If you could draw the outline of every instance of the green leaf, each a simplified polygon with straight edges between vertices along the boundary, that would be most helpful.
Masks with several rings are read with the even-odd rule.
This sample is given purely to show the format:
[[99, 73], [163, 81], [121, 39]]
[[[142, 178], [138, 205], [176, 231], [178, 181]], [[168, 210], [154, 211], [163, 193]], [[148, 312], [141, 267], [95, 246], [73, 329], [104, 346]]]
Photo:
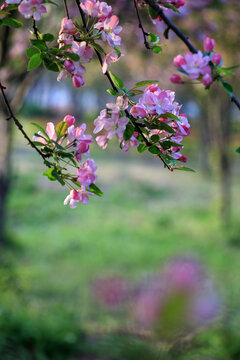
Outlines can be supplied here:
[[154, 128], [156, 128], [162, 130], [164, 130], [170, 133], [175, 133], [176, 131], [170, 126], [164, 122], [159, 122], [161, 123]]
[[109, 72], [109, 73], [114, 84], [118, 89], [122, 89], [124, 86], [124, 85], [123, 81], [111, 72]]
[[159, 16], [157, 12], [150, 6], [149, 5], [148, 10], [149, 14], [152, 19], [157, 19]]
[[47, 47], [44, 41], [40, 39], [30, 39], [31, 44], [37, 48], [41, 50], [46, 50], [47, 48]]
[[161, 145], [164, 150], [166, 150], [172, 147], [173, 145], [173, 147], [177, 147], [181, 146], [179, 144], [172, 141], [166, 140], [168, 141], [161, 142]]
[[107, 91], [110, 95], [114, 96], [118, 96], [120, 94], [118, 92], [112, 89], [108, 89]]
[[159, 83], [158, 82], [157, 80], [147, 80], [145, 81], [138, 82], [134, 85], [133, 89], [135, 89], [141, 87], [147, 86], [155, 83]]
[[68, 126], [67, 122], [63, 121], [61, 121], [58, 125], [57, 123], [56, 130], [57, 138], [59, 139], [66, 134], [68, 127]]
[[150, 138], [150, 140], [154, 143], [159, 142], [159, 135], [152, 135]]
[[159, 42], [159, 37], [156, 35], [152, 33], [149, 33], [148, 35], [148, 39], [151, 43], [155, 43]]
[[67, 58], [68, 58], [74, 61], [79, 61], [80, 59], [79, 55], [78, 55], [74, 53], [69, 52], [65, 53]]
[[59, 70], [59, 69], [56, 63], [51, 61], [49, 58], [45, 57], [44, 58], [44, 64], [47, 69], [51, 71], [58, 72]]
[[217, 67], [218, 72], [226, 75], [232, 75], [235, 74], [231, 71], [225, 68], [222, 68], [217, 66], [216, 69]]
[[137, 149], [139, 153], [143, 153], [147, 148], [147, 145], [142, 143], [138, 145], [140, 146], [137, 147]]
[[40, 53], [37, 53], [35, 54], [31, 57], [29, 61], [27, 70], [29, 71], [39, 66], [42, 62], [41, 55]]
[[152, 47], [153, 52], [157, 54], [158, 53], [162, 52], [162, 47], [160, 46], [156, 46]]
[[149, 147], [148, 151], [153, 154], [158, 155], [158, 154], [162, 154], [162, 153], [158, 147], [154, 145], [151, 145], [153, 146]]
[[233, 89], [231, 85], [232, 84], [230, 84], [227, 82], [223, 80], [221, 80], [221, 83], [227, 93], [231, 96], [233, 95]]
[[175, 12], [179, 14], [181, 14], [179, 10], [178, 10], [173, 6], [168, 3], [162, 2], [161, 1], [161, 5], [162, 5], [167, 8], [170, 9]]
[[120, 56], [121, 58], [121, 53], [120, 49], [116, 46], [114, 46], [114, 50], [115, 50], [119, 58]]
[[240, 148], [239, 146], [236, 150], [236, 152], [240, 154]]
[[129, 123], [128, 123], [124, 132], [123, 137], [124, 140], [127, 141], [131, 138], [134, 132], [134, 130], [135, 130], [133, 125]]
[[42, 37], [43, 41], [49, 42], [52, 42], [54, 40], [54, 36], [50, 33], [46, 33], [45, 35], [44, 33]]
[[22, 23], [15, 19], [10, 17], [4, 17], [6, 18], [2, 19], [2, 24], [8, 26], [8, 27], [17, 28], [22, 27], [23, 25]]
[[[35, 123], [32, 123], [32, 125], [34, 125], [41, 133], [42, 131], [43, 136], [44, 134], [46, 138], [50, 140], [49, 136], [48, 135], [44, 129], [39, 125]], [[40, 136], [38, 134], [35, 135]]]
[[170, 118], [177, 121], [180, 121], [180, 119], [175, 115], [171, 113], [168, 112], [163, 114], [160, 116], [162, 117]]
[[28, 58], [30, 58], [34, 55], [38, 53], [39, 53], [39, 49], [38, 49], [35, 47], [30, 47], [32, 48], [28, 48], [26, 51], [26, 54]]
[[56, 181], [56, 176], [57, 174], [55, 168], [50, 168], [46, 170], [43, 174], [45, 176], [47, 176], [50, 181]]
[[190, 172], [194, 172], [196, 171], [192, 169], [184, 166], [177, 166], [173, 168], [175, 169], [173, 170], [178, 170]]
[[36, 141], [32, 141], [32, 143], [36, 146], [44, 147], [43, 146], [45, 145], [43, 143]]
[[65, 50], [72, 48], [72, 45], [65, 45], [63, 46], [59, 49], [58, 48], [54, 49], [56, 48], [52, 48], [50, 49], [58, 50], [62, 51]]
[[104, 194], [96, 185], [92, 183], [91, 185], [90, 183], [89, 190], [96, 195], [101, 197], [105, 195]]
[[100, 52], [101, 53], [105, 54], [105, 52], [103, 48], [98, 44], [94, 42], [92, 44], [96, 51]]
[[6, 7], [3, 11], [7, 12], [10, 11], [18, 9], [18, 5], [16, 4], [11, 4], [13, 5], [8, 5], [7, 8]]

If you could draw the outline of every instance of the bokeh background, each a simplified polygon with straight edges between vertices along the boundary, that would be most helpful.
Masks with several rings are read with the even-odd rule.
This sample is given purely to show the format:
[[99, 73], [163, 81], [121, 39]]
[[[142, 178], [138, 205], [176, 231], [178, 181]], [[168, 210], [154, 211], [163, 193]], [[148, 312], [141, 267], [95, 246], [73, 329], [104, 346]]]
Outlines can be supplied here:
[[[157, 359], [240, 360], [240, 354], [240, 252], [239, 155], [235, 150], [240, 144], [240, 130], [239, 113], [231, 103], [227, 94], [216, 84], [208, 92], [200, 85], [174, 85], [168, 80], [174, 69], [172, 63], [173, 56], [187, 52], [183, 45], [171, 32], [167, 41], [163, 36], [164, 26], [153, 27], [146, 13], [142, 13], [145, 29], [159, 35], [162, 43], [167, 45], [160, 54], [154, 54], [144, 48], [131, 0], [111, 1], [124, 28], [122, 33], [124, 57], [110, 69], [121, 77], [128, 87], [141, 80], [156, 79], [162, 89], [176, 90], [176, 100], [184, 104], [183, 111], [188, 115], [191, 126], [191, 135], [184, 142], [184, 153], [188, 158], [188, 163], [196, 172], [168, 172], [158, 160], [147, 154], [139, 154], [135, 148], [124, 154], [114, 140], [105, 151], [93, 145], [91, 155], [98, 164], [98, 184], [105, 194], [103, 198], [92, 198], [90, 204], [73, 210], [62, 205], [67, 192], [59, 185], [50, 182], [43, 176], [44, 166], [13, 125], [5, 121], [6, 115], [2, 102], [0, 117], [0, 244], [0, 359], [24, 359], [146, 360]], [[134, 289], [147, 277], [157, 273], [173, 258], [193, 258], [203, 266], [216, 291], [219, 311], [215, 321], [165, 342], [134, 325], [131, 311], [124, 305], [110, 308], [102, 303], [94, 290], [94, 284], [101, 278], [121, 278]], [[1, 80], [7, 85], [12, 104], [27, 133], [32, 136], [35, 131], [32, 121], [44, 127], [48, 121], [59, 123], [67, 113], [76, 116], [78, 123], [86, 122], [89, 134], [93, 129], [93, 121], [111, 97], [105, 90], [110, 87], [102, 74], [98, 62], [94, 61], [87, 65], [86, 84], [82, 89], [74, 89], [69, 79], [57, 84], [56, 75], [40, 68], [27, 75], [25, 50], [28, 46], [29, 31], [20, 29], [16, 31], [1, 28]], [[188, 0], [181, 16], [170, 15], [200, 49], [205, 35], [216, 38], [216, 51], [223, 53], [224, 66], [237, 65], [240, 60], [239, 46], [240, 30], [239, 24], [240, 6], [238, 1]], [[39, 27], [57, 35], [63, 12], [62, 6], [56, 7], [48, 5], [49, 17], [40, 21]], [[239, 69], [229, 81], [233, 84], [236, 94], [240, 94]]]

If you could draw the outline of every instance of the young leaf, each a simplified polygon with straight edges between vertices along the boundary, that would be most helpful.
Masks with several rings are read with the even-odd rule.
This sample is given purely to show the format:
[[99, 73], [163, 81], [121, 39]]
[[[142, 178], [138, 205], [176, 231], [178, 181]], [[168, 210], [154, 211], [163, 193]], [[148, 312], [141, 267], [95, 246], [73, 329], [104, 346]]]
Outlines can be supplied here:
[[236, 150], [236, 152], [240, 154], [240, 148], [239, 146]]
[[184, 166], [177, 166], [173, 168], [175, 169], [173, 170], [178, 170], [190, 172], [194, 172], [196, 171], [192, 169]]
[[161, 145], [164, 150], [166, 150], [173, 146], [173, 147], [177, 147], [181, 146], [179, 144], [172, 141], [166, 140], [168, 141], [161, 142]]
[[121, 58], [121, 53], [120, 49], [116, 46], [114, 46], [114, 50], [115, 50], [119, 58], [120, 56]]
[[[48, 135], [44, 129], [39, 125], [35, 123], [32, 123], [32, 125], [34, 125], [46, 138], [50, 140], [49, 136]], [[36, 135], [39, 136], [39, 134]]]
[[145, 81], [138, 82], [134, 85], [133, 89], [135, 89], [141, 87], [147, 86], [155, 83], [159, 83], [158, 82], [157, 80], [147, 80]]
[[47, 176], [50, 181], [56, 181], [56, 174], [57, 176], [55, 169], [56, 168], [50, 168], [46, 170], [43, 174], [45, 176]]
[[96, 185], [92, 183], [91, 185], [90, 183], [89, 190], [96, 195], [101, 197], [105, 195], [104, 194]]
[[148, 37], [149, 42], [153, 43], [157, 43], [159, 41], [159, 37], [156, 35], [152, 33], [150, 33], [149, 32]]
[[161, 1], [161, 5], [163, 5], [165, 7], [170, 9], [175, 12], [179, 14], [181, 14], [179, 10], [178, 10], [173, 6], [168, 3], [162, 2]]
[[66, 58], [67, 57], [72, 60], [75, 61], [79, 61], [80, 57], [76, 54], [75, 53], [67, 52], [66, 54]]
[[122, 89], [124, 86], [124, 85], [123, 81], [111, 72], [109, 72], [109, 73], [114, 84], [118, 89]]
[[31, 47], [26, 50], [26, 54], [28, 58], [31, 58], [34, 54], [39, 53], [39, 49], [38, 49], [35, 47]]
[[40, 53], [37, 53], [35, 54], [31, 57], [29, 61], [27, 70], [29, 71], [39, 66], [42, 62], [41, 55]]
[[59, 69], [56, 63], [51, 61], [51, 60], [48, 59], [50, 58], [44, 57], [44, 64], [47, 69], [51, 71], [58, 72], [59, 70]]
[[22, 23], [15, 19], [10, 17], [4, 17], [6, 18], [2, 19], [2, 24], [8, 26], [8, 27], [17, 28], [22, 27], [23, 25]]
[[114, 96], [118, 96], [120, 94], [118, 92], [112, 89], [108, 89], [107, 91], [110, 95]]
[[98, 44], [94, 42], [92, 44], [95, 49], [96, 50], [101, 53], [105, 54], [105, 52], [103, 48]]
[[153, 52], [157, 54], [161, 52], [162, 52], [162, 47], [160, 46], [156, 46], [152, 47]]
[[128, 123], [124, 132], [123, 137], [124, 140], [127, 141], [131, 138], [134, 132], [134, 126], [132, 124]]
[[174, 120], [180, 121], [180, 119], [175, 115], [171, 113], [168, 112], [161, 115], [161, 117], [163, 117], [170, 118]]
[[157, 155], [158, 154], [162, 154], [162, 153], [158, 147], [154, 145], [150, 147], [148, 148], [150, 149], [148, 149], [150, 153]]
[[62, 121], [56, 126], [56, 130], [57, 138], [59, 139], [63, 136], [64, 136], [67, 131], [68, 127], [68, 126], [67, 122], [63, 121]]
[[153, 143], [157, 143], [159, 140], [159, 136], [157, 135], [152, 135], [150, 138], [150, 139]]
[[30, 39], [31, 44], [37, 48], [41, 50], [46, 50], [47, 48], [47, 47], [44, 41], [40, 39]]
[[149, 6], [148, 9], [149, 14], [152, 19], [157, 19], [159, 16], [157, 12], [153, 9], [151, 8], [153, 7]]
[[140, 144], [139, 145], [137, 149], [139, 153], [143, 153], [147, 148], [147, 145], [142, 143]]
[[221, 83], [227, 93], [231, 96], [233, 95], [233, 89], [231, 85], [232, 84], [230, 84], [227, 82], [223, 80], [221, 80]]
[[48, 33], [44, 34], [43, 33], [42, 39], [47, 42], [52, 42], [54, 40], [54, 36], [52, 34]]

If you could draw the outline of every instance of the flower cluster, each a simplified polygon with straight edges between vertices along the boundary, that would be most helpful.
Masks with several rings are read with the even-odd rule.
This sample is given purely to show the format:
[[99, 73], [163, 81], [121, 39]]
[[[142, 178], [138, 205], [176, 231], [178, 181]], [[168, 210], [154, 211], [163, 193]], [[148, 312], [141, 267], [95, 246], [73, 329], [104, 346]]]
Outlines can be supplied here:
[[[64, 202], [65, 205], [69, 203], [71, 208], [75, 208], [79, 202], [86, 204], [89, 202], [89, 196], [94, 194], [97, 190], [98, 195], [100, 191], [95, 184], [97, 177], [95, 173], [97, 166], [93, 159], [88, 158], [86, 161], [81, 164], [82, 156], [89, 157], [89, 147], [92, 142], [93, 144], [92, 135], [85, 135], [86, 127], [86, 123], [76, 127], [75, 124], [75, 119], [72, 115], [67, 115], [62, 122], [61, 122], [55, 127], [53, 123], [49, 122], [46, 127], [46, 131], [38, 126], [40, 130], [33, 138], [34, 144], [41, 147], [41, 150], [45, 155], [47, 159], [52, 157], [55, 162], [53, 163], [48, 160], [44, 161], [49, 168], [44, 174], [52, 181], [57, 180], [63, 185], [65, 185], [70, 189], [70, 193], [67, 197]], [[64, 172], [67, 170], [66, 166], [74, 167], [76, 171], [74, 175]], [[94, 183], [94, 190], [91, 189]]]
[[[220, 53], [215, 53], [213, 52], [215, 45], [214, 39], [206, 37], [204, 41], [204, 54], [199, 49], [198, 53], [193, 54], [189, 52], [184, 55], [186, 56], [179, 55], [175, 57], [173, 63], [177, 70], [188, 76], [192, 80], [197, 80], [201, 81], [204, 86], [209, 87], [213, 82], [214, 78], [215, 66], [221, 65], [222, 61], [222, 57]], [[184, 83], [183, 79], [178, 74], [173, 74], [170, 79], [174, 83]]]
[[139, 135], [135, 131], [128, 141], [124, 140], [123, 135], [127, 125], [129, 121], [129, 117], [123, 116], [123, 112], [128, 109], [128, 99], [122, 96], [118, 96], [115, 104], [111, 103], [106, 104], [107, 109], [102, 110], [99, 116], [94, 122], [95, 128], [93, 132], [96, 134], [105, 129], [105, 135], [97, 136], [96, 140], [99, 146], [104, 149], [108, 146], [108, 141], [116, 136], [121, 146], [125, 152], [129, 150], [130, 146], [135, 147], [139, 145], [138, 140], [135, 138]]
[[6, 4], [20, 4], [18, 8], [19, 11], [25, 18], [29, 18], [33, 17], [33, 19], [37, 21], [41, 19], [42, 14], [48, 13], [47, 12], [46, 6], [42, 5], [43, 0], [6, 0]]
[[114, 62], [118, 61], [121, 55], [118, 50], [117, 53], [115, 50], [117, 46], [121, 45], [121, 38], [118, 34], [122, 31], [122, 27], [118, 25], [119, 23], [119, 18], [115, 15], [113, 15], [113, 11], [111, 6], [109, 6], [106, 2], [102, 2], [97, 0], [84, 0], [80, 5], [82, 9], [89, 17], [93, 18], [97, 18], [97, 23], [94, 22], [95, 36], [98, 36], [98, 39], [104, 42], [108, 42], [109, 46], [113, 48], [114, 50], [108, 53], [105, 57], [103, 61], [103, 72], [105, 73], [107, 69], [107, 66]]
[[138, 329], [140, 328], [152, 331], [163, 340], [171, 340], [177, 336], [186, 334], [212, 322], [216, 319], [220, 312], [220, 303], [219, 298], [213, 285], [200, 263], [194, 259], [178, 257], [169, 261], [162, 270], [150, 276], [136, 287], [128, 285], [126, 280], [120, 276], [116, 277], [102, 278], [96, 279], [94, 284], [93, 291], [94, 296], [102, 303], [110, 309], [123, 306], [124, 309], [128, 309]]
[[92, 58], [94, 53], [92, 48], [84, 41], [78, 42], [74, 41], [74, 35], [77, 34], [74, 23], [71, 19], [63, 18], [61, 22], [61, 28], [59, 34], [58, 42], [59, 44], [59, 48], [66, 46], [70, 47], [64, 51], [75, 54], [79, 57], [79, 60], [75, 61], [69, 58], [64, 61], [64, 68], [60, 72], [58, 76], [57, 80], [60, 81], [65, 78], [72, 78], [73, 84], [77, 88], [81, 87], [86, 83], [82, 75], [86, 72], [86, 68], [82, 64], [90, 62]]
[[[186, 114], [180, 114], [181, 105], [174, 101], [175, 99], [175, 93], [169, 90], [161, 90], [157, 84], [152, 84], [146, 88], [138, 103], [131, 108], [130, 111], [131, 115], [136, 119], [144, 119], [145, 128], [149, 131], [148, 135], [149, 141], [153, 141], [157, 146], [163, 155], [165, 155], [172, 160], [178, 160], [183, 162], [187, 162], [187, 158], [181, 154], [182, 147], [181, 143], [184, 136], [188, 136], [190, 133], [190, 127]], [[173, 161], [171, 165], [175, 162]]]

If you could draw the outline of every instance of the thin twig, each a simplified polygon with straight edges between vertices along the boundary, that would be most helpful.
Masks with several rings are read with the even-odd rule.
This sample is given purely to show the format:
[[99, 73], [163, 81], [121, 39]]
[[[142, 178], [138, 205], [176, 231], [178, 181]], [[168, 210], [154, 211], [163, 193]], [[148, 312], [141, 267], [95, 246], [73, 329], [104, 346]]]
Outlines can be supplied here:
[[148, 34], [144, 29], [140, 16], [138, 8], [136, 1], [137, 0], [132, 0], [134, 1], [134, 5], [136, 12], [138, 20], [139, 26], [139, 27], [141, 30], [143, 35], [144, 43], [145, 47], [149, 50], [150, 50], [150, 48], [149, 44], [147, 40]]
[[28, 136], [24, 130], [22, 125], [18, 119], [15, 116], [13, 112], [10, 104], [5, 93], [6, 87], [2, 85], [1, 81], [0, 83], [0, 88], [4, 101], [4, 102], [9, 113], [9, 118], [5, 119], [8, 120], [8, 121], [12, 119], [19, 130], [32, 147], [34, 149], [38, 152], [38, 154], [43, 158], [44, 162], [47, 156], [42, 153], [34, 144], [30, 138]]
[[[84, 13], [82, 9], [78, 0], [75, 0], [77, 6], [82, 20], [83, 26], [87, 32], [89, 32], [89, 28], [88, 28]], [[142, 131], [139, 126], [135, 121], [134, 124], [137, 131], [143, 138], [145, 142], [145, 143], [148, 147], [153, 145], [153, 144], [149, 142]], [[110, 83], [113, 90], [117, 92], [119, 92], [118, 88], [115, 86], [110, 75], [108, 71], [105, 74], [107, 77]], [[97, 56], [101, 66], [102, 66], [103, 62], [102, 57], [100, 52], [98, 52], [95, 48], [95, 52]], [[164, 166], [171, 170], [170, 166], [159, 156], [158, 156], [162, 161], [164, 164]], [[126, 109], [125, 111], [127, 117], [130, 117], [130, 115], [128, 111]]]
[[32, 17], [33, 26], [34, 34], [37, 39], [39, 39], [38, 29], [36, 23], [35, 19]]
[[69, 13], [68, 7], [67, 4], [67, 0], [63, 0], [64, 4], [65, 11], [68, 19], [70, 18]]
[[[182, 41], [188, 48], [192, 53], [197, 53], [198, 51], [197, 50], [189, 40], [187, 36], [166, 16], [163, 11], [155, 1], [156, 0], [144, 0], [161, 18], [164, 21], [167, 26], [167, 28], [164, 33], [165, 37], [168, 38], [168, 34], [169, 30], [172, 30]], [[234, 94], [231, 96], [231, 100], [238, 108], [240, 111], [240, 102]]]

